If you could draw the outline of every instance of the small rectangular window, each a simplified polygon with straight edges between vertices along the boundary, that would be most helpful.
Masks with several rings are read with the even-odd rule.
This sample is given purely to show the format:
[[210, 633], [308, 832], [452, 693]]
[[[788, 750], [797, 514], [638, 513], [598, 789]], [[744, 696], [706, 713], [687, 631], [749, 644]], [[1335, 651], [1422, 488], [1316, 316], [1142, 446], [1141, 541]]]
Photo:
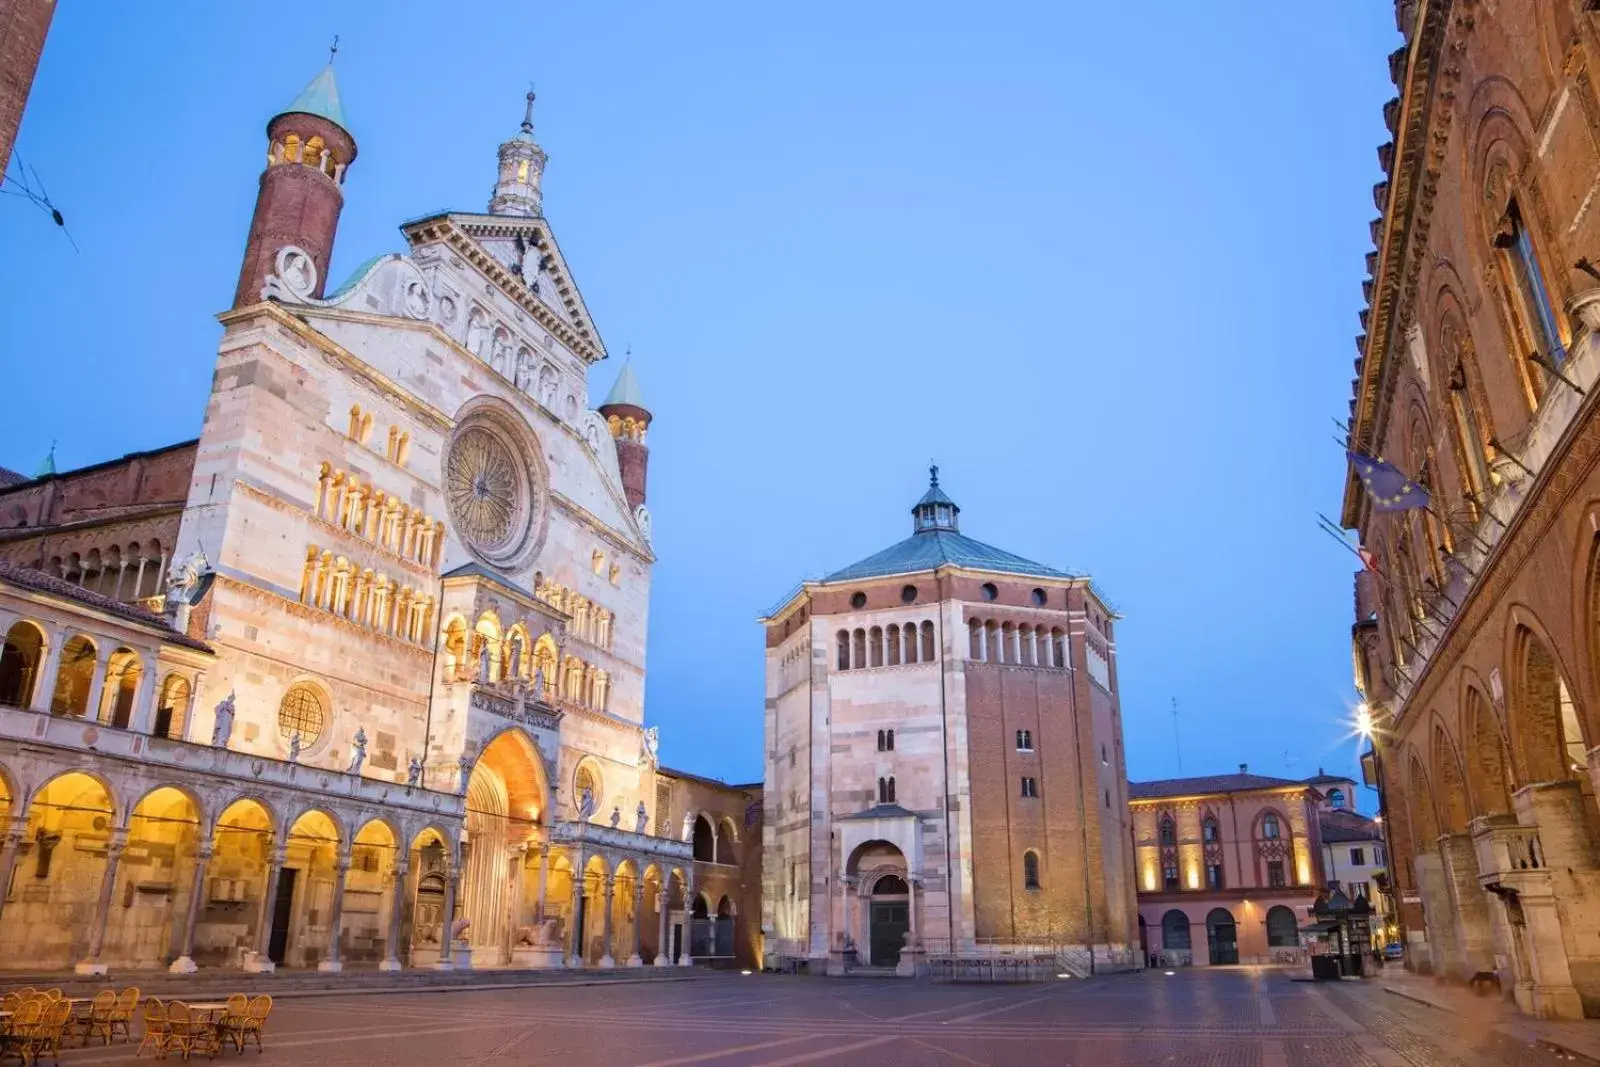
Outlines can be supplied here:
[[1102, 742], [1101, 747], [1102, 766], [1109, 766], [1106, 745]]
[[1021, 796], [1025, 798], [1036, 798], [1038, 795], [1036, 779], [1030, 776], [1025, 776], [1021, 778]]
[[1168, 891], [1174, 891], [1179, 889], [1179, 881], [1178, 870], [1176, 866], [1168, 866], [1163, 868], [1163, 879], [1164, 889]]
[[1223, 886], [1223, 875], [1221, 863], [1206, 864], [1206, 882], [1209, 890], [1220, 890]]
[[1269, 860], [1267, 866], [1268, 886], [1274, 888], [1282, 888], [1286, 886], [1284, 863], [1282, 860]]
[[1361, 866], [1365, 865], [1365, 856], [1363, 848], [1350, 848], [1350, 863], [1354, 866]]
[[1016, 733], [1016, 749], [1020, 752], [1029, 752], [1033, 751], [1033, 744], [1030, 730], [1018, 730]]

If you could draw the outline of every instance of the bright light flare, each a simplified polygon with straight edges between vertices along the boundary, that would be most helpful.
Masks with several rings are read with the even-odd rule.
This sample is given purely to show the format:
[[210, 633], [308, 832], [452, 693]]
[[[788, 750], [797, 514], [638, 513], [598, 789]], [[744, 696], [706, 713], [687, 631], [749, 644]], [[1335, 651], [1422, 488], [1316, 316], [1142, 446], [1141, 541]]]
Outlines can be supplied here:
[[1354, 713], [1354, 728], [1357, 734], [1364, 739], [1370, 741], [1373, 735], [1374, 730], [1371, 710], [1367, 704], [1363, 703], [1357, 706]]

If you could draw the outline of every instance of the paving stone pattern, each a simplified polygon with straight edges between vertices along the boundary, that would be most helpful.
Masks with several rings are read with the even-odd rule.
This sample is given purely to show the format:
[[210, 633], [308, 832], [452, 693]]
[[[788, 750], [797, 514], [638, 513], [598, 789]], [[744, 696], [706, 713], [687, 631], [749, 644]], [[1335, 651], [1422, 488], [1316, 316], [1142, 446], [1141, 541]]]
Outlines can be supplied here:
[[[1274, 969], [1228, 968], [1145, 973], [1033, 986], [936, 985], [898, 981], [721, 975], [684, 983], [319, 996], [278, 1002], [268, 1028], [266, 1060], [316, 1067], [337, 1064], [503, 1064], [557, 1062], [569, 1067], [620, 1063], [635, 1067], [706, 1067], [872, 1064], [876, 1067], [1034, 1067], [1042, 1065], [1209, 1067], [1474, 1067], [1566, 1064], [1576, 1062], [1462, 1017], [1389, 995], [1376, 983], [1306, 984]], [[68, 1050], [63, 1064], [133, 1064], [133, 1046]]]

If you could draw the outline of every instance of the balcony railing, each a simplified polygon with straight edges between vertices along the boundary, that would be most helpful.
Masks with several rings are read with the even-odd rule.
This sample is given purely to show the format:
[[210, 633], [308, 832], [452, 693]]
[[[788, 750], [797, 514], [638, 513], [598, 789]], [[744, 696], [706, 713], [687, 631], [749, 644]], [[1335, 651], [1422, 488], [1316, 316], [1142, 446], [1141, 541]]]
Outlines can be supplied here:
[[1474, 837], [1480, 880], [1485, 885], [1504, 882], [1521, 876], [1548, 873], [1537, 827], [1514, 824], [1480, 824], [1475, 824]]

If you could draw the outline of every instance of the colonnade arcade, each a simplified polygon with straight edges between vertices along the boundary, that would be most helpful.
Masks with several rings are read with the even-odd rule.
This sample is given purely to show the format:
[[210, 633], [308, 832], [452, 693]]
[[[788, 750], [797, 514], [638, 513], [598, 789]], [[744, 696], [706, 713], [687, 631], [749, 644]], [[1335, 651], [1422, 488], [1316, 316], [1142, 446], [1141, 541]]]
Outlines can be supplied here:
[[0, 888], [0, 938], [13, 965], [42, 969], [72, 965], [81, 973], [103, 973], [111, 967], [193, 971], [200, 965], [269, 971], [279, 964], [338, 971], [348, 962], [369, 962], [393, 970], [441, 941], [442, 908], [429, 908], [428, 874], [443, 868], [454, 836], [448, 819], [433, 823], [417, 812], [384, 813], [369, 804], [316, 803], [315, 794], [274, 788], [258, 793], [214, 788], [215, 782], [151, 784], [148, 774], [119, 774], [103, 766], [63, 771], [29, 784], [20, 768], [0, 761]]

